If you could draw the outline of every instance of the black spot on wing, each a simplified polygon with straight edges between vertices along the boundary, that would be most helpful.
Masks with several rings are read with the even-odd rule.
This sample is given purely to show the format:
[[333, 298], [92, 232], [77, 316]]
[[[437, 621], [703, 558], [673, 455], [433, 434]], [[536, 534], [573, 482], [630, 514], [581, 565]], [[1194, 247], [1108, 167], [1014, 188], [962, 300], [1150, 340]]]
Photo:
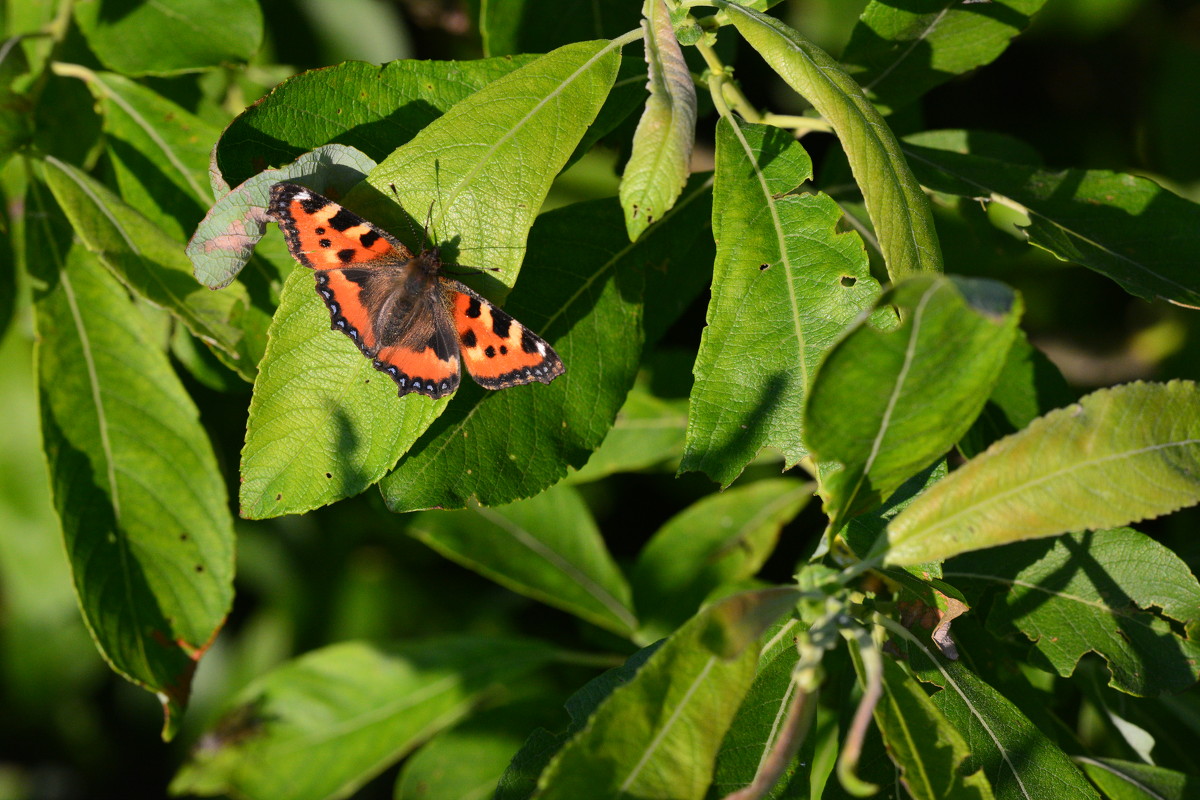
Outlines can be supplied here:
[[477, 339], [473, 330], [466, 330], [461, 336], [461, 341], [463, 346], [469, 349], [476, 347], [477, 343]]
[[521, 337], [521, 346], [524, 353], [533, 353], [538, 352], [538, 343], [534, 336], [527, 329], [523, 329]]
[[481, 303], [478, 297], [470, 297], [467, 309], [466, 308], [465, 315], [469, 318], [479, 318], [481, 315]]
[[329, 219], [328, 224], [337, 231], [344, 231], [362, 223], [361, 218], [344, 208], [340, 208], [337, 213]]
[[499, 338], [504, 339], [508, 338], [511, 326], [514, 322], [513, 318], [497, 308], [493, 307], [491, 310], [492, 322], [492, 328], [494, 332]]
[[370, 230], [360, 236], [360, 242], [364, 247], [369, 248], [377, 241], [381, 238], [379, 233], [373, 230]]
[[329, 204], [330, 201], [323, 197], [312, 192], [308, 192], [306, 197], [299, 200], [302, 208], [307, 214], [312, 214]]
[[347, 249], [337, 251], [337, 257], [343, 264], [349, 263], [353, 260], [356, 252], [354, 249]]
[[372, 270], [358, 268], [342, 269], [341, 274], [345, 279], [361, 286], [366, 286], [373, 276]]

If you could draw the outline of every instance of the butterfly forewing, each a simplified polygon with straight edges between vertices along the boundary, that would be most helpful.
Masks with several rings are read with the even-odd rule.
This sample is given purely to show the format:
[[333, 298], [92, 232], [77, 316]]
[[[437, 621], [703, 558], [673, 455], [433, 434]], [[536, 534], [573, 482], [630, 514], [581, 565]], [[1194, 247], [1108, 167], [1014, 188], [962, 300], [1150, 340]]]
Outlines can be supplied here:
[[317, 271], [382, 261], [402, 263], [412, 257], [412, 253], [394, 237], [336, 203], [302, 186], [280, 182], [272, 187], [268, 213], [280, 222], [290, 251], [302, 264]]

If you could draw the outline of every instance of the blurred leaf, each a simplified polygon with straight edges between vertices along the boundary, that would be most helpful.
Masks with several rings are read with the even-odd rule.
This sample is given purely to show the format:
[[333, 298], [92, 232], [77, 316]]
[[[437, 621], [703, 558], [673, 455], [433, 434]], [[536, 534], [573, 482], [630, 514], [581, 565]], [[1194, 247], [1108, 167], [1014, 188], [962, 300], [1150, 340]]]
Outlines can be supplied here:
[[[605, 437], [634, 379], [641, 353], [641, 268], [644, 244], [622, 246], [623, 219], [615, 199], [571, 205], [540, 216], [531, 233], [529, 252], [523, 268], [525, 277], [505, 307], [508, 312], [550, 341], [566, 365], [566, 374], [548, 386], [523, 386], [491, 393], [466, 380], [447, 411], [380, 486], [392, 511], [464, 507], [471, 498], [488, 507], [535, 495], [565, 476], [568, 466], [580, 466]], [[663, 225], [664, 237], [685, 236], [684, 226]]]
[[253, 375], [265, 342], [247, 334], [255, 332], [266, 319], [265, 313], [251, 305], [245, 288], [238, 283], [217, 294], [199, 285], [192, 276], [189, 262], [177, 242], [86, 174], [54, 158], [45, 161], [46, 181], [66, 214], [75, 232], [92, 253], [138, 295], [173, 314], [194, 334], [224, 354], [223, 361], [249, 380]]
[[499, 56], [545, 52], [560, 46], [581, 41], [613, 38], [637, 26], [637, 7], [631, 4], [599, 4], [586, 0], [482, 0], [479, 18], [479, 26], [486, 56]]
[[1200, 395], [1194, 382], [1174, 381], [1164, 384], [1134, 383], [1094, 392], [1072, 406], [1050, 412], [1016, 434], [1003, 439], [923, 494], [890, 523], [887, 562], [900, 564], [943, 559], [976, 549], [1079, 530], [1109, 528], [1168, 513], [1200, 501]]
[[[939, 800], [943, 798], [992, 800], [993, 792], [985, 776], [980, 770], [977, 761], [968, 762], [973, 753], [964, 737], [946, 718], [916, 681], [890, 657], [883, 657], [883, 694], [874, 709], [874, 718], [893, 761], [901, 771], [901, 780], [908, 793], [917, 800]], [[864, 679], [860, 668], [860, 680]]]
[[864, 96], [861, 88], [829, 55], [783, 23], [762, 13], [717, 0], [718, 7], [725, 11], [739, 31], [777, 73], [829, 123], [841, 143], [865, 201], [891, 280], [896, 281], [914, 272], [942, 270], [941, 256], [927, 199], [909, 168], [897, 140], [872, 104]]
[[783, 526], [792, 520], [813, 494], [813, 483], [783, 478], [745, 484], [701, 499], [667, 521], [641, 551], [630, 575], [641, 624], [640, 641], [653, 641], [669, 634], [698, 610], [712, 591], [755, 575], [774, 549]]
[[675, 234], [637, 243], [644, 248], [644, 262], [645, 296], [651, 300], [644, 309], [643, 325], [647, 352], [666, 335], [667, 331], [685, 314], [695, 301], [711, 285], [715, 248], [712, 232], [712, 175], [700, 173], [691, 176], [677, 204], [690, 206], [672, 225], [688, 225], [688, 235]]
[[[240, 184], [268, 166], [287, 163], [320, 146], [336, 143], [357, 149], [375, 161], [381, 161], [456, 103], [498, 78], [532, 62], [536, 56], [521, 56], [469, 61], [394, 61], [382, 66], [353, 61], [305, 72], [287, 79], [236, 118], [223, 134], [216, 153], [220, 171], [231, 185]], [[396, 184], [403, 189], [403, 177]]]
[[394, 800], [481, 800], [492, 797], [498, 780], [525, 739], [528, 731], [545, 718], [543, 698], [537, 697], [527, 703], [486, 710], [475, 714], [455, 727], [439, 734], [405, 762], [398, 778], [393, 796]]
[[513, 758], [498, 784], [493, 800], [523, 800], [531, 796], [537, 787], [538, 777], [566, 740], [584, 728], [597, 707], [615, 690], [627, 684], [664, 642], [659, 642], [635, 652], [620, 666], [606, 671], [591, 680], [570, 696], [564, 705], [570, 717], [570, 723], [564, 732], [556, 734], [542, 728], [533, 731]]
[[75, 165], [81, 165], [92, 161], [101, 135], [102, 120], [97, 111], [93, 97], [81, 82], [73, 78], [62, 77], [51, 73], [45, 76], [33, 113], [33, 151]]
[[[754, 678], [758, 650], [754, 640], [774, 621], [758, 614], [767, 605], [781, 615], [784, 609], [775, 607], [776, 593], [765, 592], [734, 596], [708, 607], [664, 642], [630, 681], [611, 692], [591, 715], [586, 726], [562, 747], [539, 778], [539, 799], [621, 796], [678, 800], [704, 797], [711, 779], [714, 759], [725, 733]], [[713, 627], [745, 628], [740, 639], [750, 644], [738, 652], [730, 652], [712, 641]]]
[[329, 311], [316, 293], [311, 270], [297, 267], [285, 283], [280, 304], [269, 329], [267, 346], [254, 387], [241, 462], [240, 513], [244, 518], [256, 519], [303, 512], [359, 493], [379, 480], [447, 405], [415, 394], [398, 399], [395, 383], [374, 368], [347, 336], [330, 330]]
[[958, 0], [873, 0], [863, 12], [840, 59], [849, 74], [862, 85], [868, 97], [885, 114], [915, 100], [932, 88], [968, 71], [992, 62], [1007, 48], [1010, 41], [1027, 27], [1033, 15], [1045, 4], [1046, 0], [993, 0], [987, 3], [964, 4]]
[[97, 98], [104, 119], [105, 143], [112, 162], [121, 199], [173, 237], [182, 241], [210, 200], [207, 177], [210, 150], [220, 134], [220, 130], [190, 113], [161, 95], [123, 76], [111, 73], [97, 73], [72, 65], [71, 72], [79, 76]]
[[1083, 654], [1095, 651], [1107, 661], [1111, 677], [1108, 684], [1124, 692], [1144, 696], [1184, 691], [1200, 680], [1200, 642], [1183, 637], [1178, 631], [1200, 622], [1200, 586], [1186, 564], [1172, 551], [1136, 531], [1127, 528], [1061, 537], [1051, 543], [1029, 542], [964, 556], [947, 565], [945, 577], [999, 590], [988, 617], [988, 629], [1000, 637], [1018, 628], [1030, 639], [1043, 658], [1034, 660], [1065, 677], [1071, 675]]
[[643, 22], [645, 54], [649, 78], [647, 86], [649, 97], [633, 138], [632, 153], [624, 170], [620, 187], [620, 197], [630, 241], [635, 241], [647, 227], [672, 207], [688, 179], [696, 125], [696, 94], [691, 75], [675, 36], [666, 0], [649, 0], [649, 15]]
[[969, 670], [961, 662], [938, 659], [933, 665], [928, 659], [938, 658], [926, 650], [922, 659], [914, 663], [914, 670], [922, 681], [933, 683], [943, 688], [932, 696], [932, 702], [949, 720], [970, 745], [976, 763], [981, 765], [997, 800], [1026, 800], [1030, 798], [1055, 798], [1059, 800], [1101, 800], [1098, 795], [1069, 757], [1023, 715], [1011, 702]]
[[793, 193], [811, 174], [811, 162], [801, 146], [782, 129], [722, 119], [718, 124], [713, 229], [718, 246], [708, 318], [695, 365], [686, 447], [680, 471], [702, 471], [727, 486], [765, 446], [779, 449], [790, 467], [808, 453], [799, 419], [817, 364], [847, 324], [875, 299], [879, 286], [870, 276], [859, 236], [835, 231], [841, 211], [829, 196]]
[[353, 642], [328, 646], [294, 660], [261, 677], [240, 693], [236, 706], [205, 735], [171, 784], [171, 793], [231, 794], [245, 799], [344, 798], [436, 732], [449, 727], [513, 682], [554, 660], [555, 649], [535, 642], [472, 635], [385, 647]]
[[279, 169], [270, 169], [260, 172], [219, 198], [199, 224], [187, 245], [186, 252], [192, 263], [196, 280], [211, 289], [220, 289], [229, 285], [246, 264], [264, 233], [268, 219], [265, 214], [271, 186], [280, 181], [295, 181], [326, 196], [340, 196], [365, 178], [368, 172], [376, 166], [375, 162], [353, 148], [335, 144], [319, 147]]
[[1184, 199], [1143, 177], [1100, 170], [1050, 170], [904, 143], [904, 150], [922, 184], [933, 190], [1017, 206], [1029, 216], [1029, 224], [1023, 228], [1030, 242], [1063, 260], [1078, 263], [1110, 278], [1131, 294], [1148, 300], [1159, 297], [1188, 306], [1200, 306], [1200, 281], [1195, 272], [1195, 254], [1200, 248], [1200, 205]]
[[13, 87], [13, 83], [29, 73], [29, 64], [19, 39], [11, 38], [0, 42], [0, 167], [4, 164], [10, 154], [29, 143], [33, 134], [33, 103]]
[[578, 484], [595, 481], [614, 473], [639, 471], [679, 456], [682, 451], [687, 420], [687, 401], [683, 399], [670, 399], [657, 397], [648, 390], [635, 385], [629, 393], [604, 441], [579, 470], [568, 474], [564, 482]]
[[257, 52], [263, 37], [263, 21], [259, 5], [251, 0], [156, 0], [152, 4], [133, 0], [80, 0], [73, 4], [74, 18], [92, 50], [109, 69], [128, 75], [168, 75], [221, 66], [230, 62], [245, 62]]
[[1107, 758], [1095, 759], [1082, 757], [1077, 759], [1085, 773], [1110, 800], [1185, 800], [1200, 794], [1200, 781], [1194, 776], [1156, 766]]
[[840, 463], [841, 468], [823, 475], [822, 492], [834, 531], [850, 516], [882, 502], [908, 479], [941, 457], [967, 431], [992, 391], [1014, 339], [1022, 305], [1019, 297], [1003, 284], [979, 279], [921, 276], [904, 281], [886, 292], [878, 302], [880, 310], [894, 305], [901, 311], [901, 325], [883, 332], [864, 318], [828, 353], [810, 393], [805, 419], [809, 445], [824, 469]]
[[42, 191], [33, 199], [39, 222], [29, 230], [30, 265], [44, 285], [35, 302], [42, 428], [55, 505], [60, 518], [81, 611], [98, 648], [116, 672], [159, 696], [164, 706], [166, 739], [174, 735], [188, 698], [193, 669], [222, 623], [232, 601], [233, 533], [223, 481], [196, 410], [124, 289], [80, 247], [62, 248], [62, 233]]
[[970, 429], [958, 443], [959, 449], [968, 459], [980, 454], [993, 442], [1023, 428], [1039, 415], [1073, 402], [1076, 397], [1059, 370], [1048, 358], [1030, 344], [1022, 330], [1018, 332], [990, 397]]
[[407, 532], [448, 558], [516, 592], [565, 611], [622, 636], [630, 636], [639, 624], [633, 613], [629, 587], [606, 548], [590, 512], [576, 491], [568, 487], [558, 487], [529, 499], [506, 506], [446, 512], [425, 512], [413, 518]]
[[430, 227], [436, 238], [452, 236], [450, 256], [474, 267], [486, 267], [499, 273], [488, 280], [498, 298], [514, 284], [524, 258], [527, 235], [554, 178], [563, 167], [608, 96], [620, 63], [619, 49], [606, 42], [583, 42], [562, 47], [490, 83], [423, 128], [412, 140], [390, 154], [368, 178], [377, 191], [362, 185], [348, 196], [375, 202], [379, 213], [366, 215], [380, 225], [394, 220], [398, 209], [385, 194], [393, 184], [405, 207], [418, 213], [431, 209]]

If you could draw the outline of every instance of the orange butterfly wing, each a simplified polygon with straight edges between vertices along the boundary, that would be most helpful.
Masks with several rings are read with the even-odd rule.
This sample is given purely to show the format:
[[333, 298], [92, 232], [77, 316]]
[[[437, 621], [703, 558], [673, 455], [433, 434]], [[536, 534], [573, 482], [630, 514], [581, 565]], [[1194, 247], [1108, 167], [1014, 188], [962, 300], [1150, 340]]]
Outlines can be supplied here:
[[547, 384], [566, 371], [562, 361], [548, 343], [468, 287], [456, 281], [443, 279], [451, 295], [453, 320], [460, 341], [462, 358], [468, 372], [477, 383], [488, 389], [500, 389], [537, 381]]

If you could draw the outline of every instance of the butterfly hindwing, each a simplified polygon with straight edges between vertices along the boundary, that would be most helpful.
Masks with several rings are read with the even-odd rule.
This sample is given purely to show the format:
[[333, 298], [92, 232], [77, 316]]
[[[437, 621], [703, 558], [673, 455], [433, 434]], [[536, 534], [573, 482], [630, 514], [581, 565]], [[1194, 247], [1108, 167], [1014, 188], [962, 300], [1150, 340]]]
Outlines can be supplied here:
[[458, 340], [443, 292], [436, 285], [432, 290], [420, 292], [406, 298], [400, 288], [392, 298], [393, 305], [386, 309], [389, 319], [381, 321], [378, 352], [374, 356], [374, 367], [394, 378], [401, 396], [413, 390], [436, 399], [455, 392], [460, 382], [460, 353]]
[[467, 286], [440, 275], [441, 263], [438, 248], [431, 248], [414, 257], [404, 245], [383, 230], [331, 200], [297, 184], [279, 183], [271, 188], [268, 214], [280, 223], [289, 251], [300, 263], [316, 272], [316, 290], [330, 311], [332, 328], [348, 335], [379, 370], [395, 380], [401, 396], [415, 391], [435, 399], [454, 393], [460, 382], [460, 360], [479, 384], [490, 390], [539, 381], [547, 384], [565, 370], [551, 346]]
[[450, 291], [454, 324], [458, 334], [463, 362], [472, 378], [486, 389], [499, 389], [539, 381], [547, 384], [565, 371], [562, 361], [548, 343], [478, 294], [459, 282], [443, 278]]
[[290, 253], [303, 265], [316, 270], [336, 269], [356, 265], [387, 263], [398, 264], [413, 258], [411, 252], [391, 235], [338, 204], [304, 187], [289, 183], [277, 183], [271, 189], [268, 213], [281, 224]]

